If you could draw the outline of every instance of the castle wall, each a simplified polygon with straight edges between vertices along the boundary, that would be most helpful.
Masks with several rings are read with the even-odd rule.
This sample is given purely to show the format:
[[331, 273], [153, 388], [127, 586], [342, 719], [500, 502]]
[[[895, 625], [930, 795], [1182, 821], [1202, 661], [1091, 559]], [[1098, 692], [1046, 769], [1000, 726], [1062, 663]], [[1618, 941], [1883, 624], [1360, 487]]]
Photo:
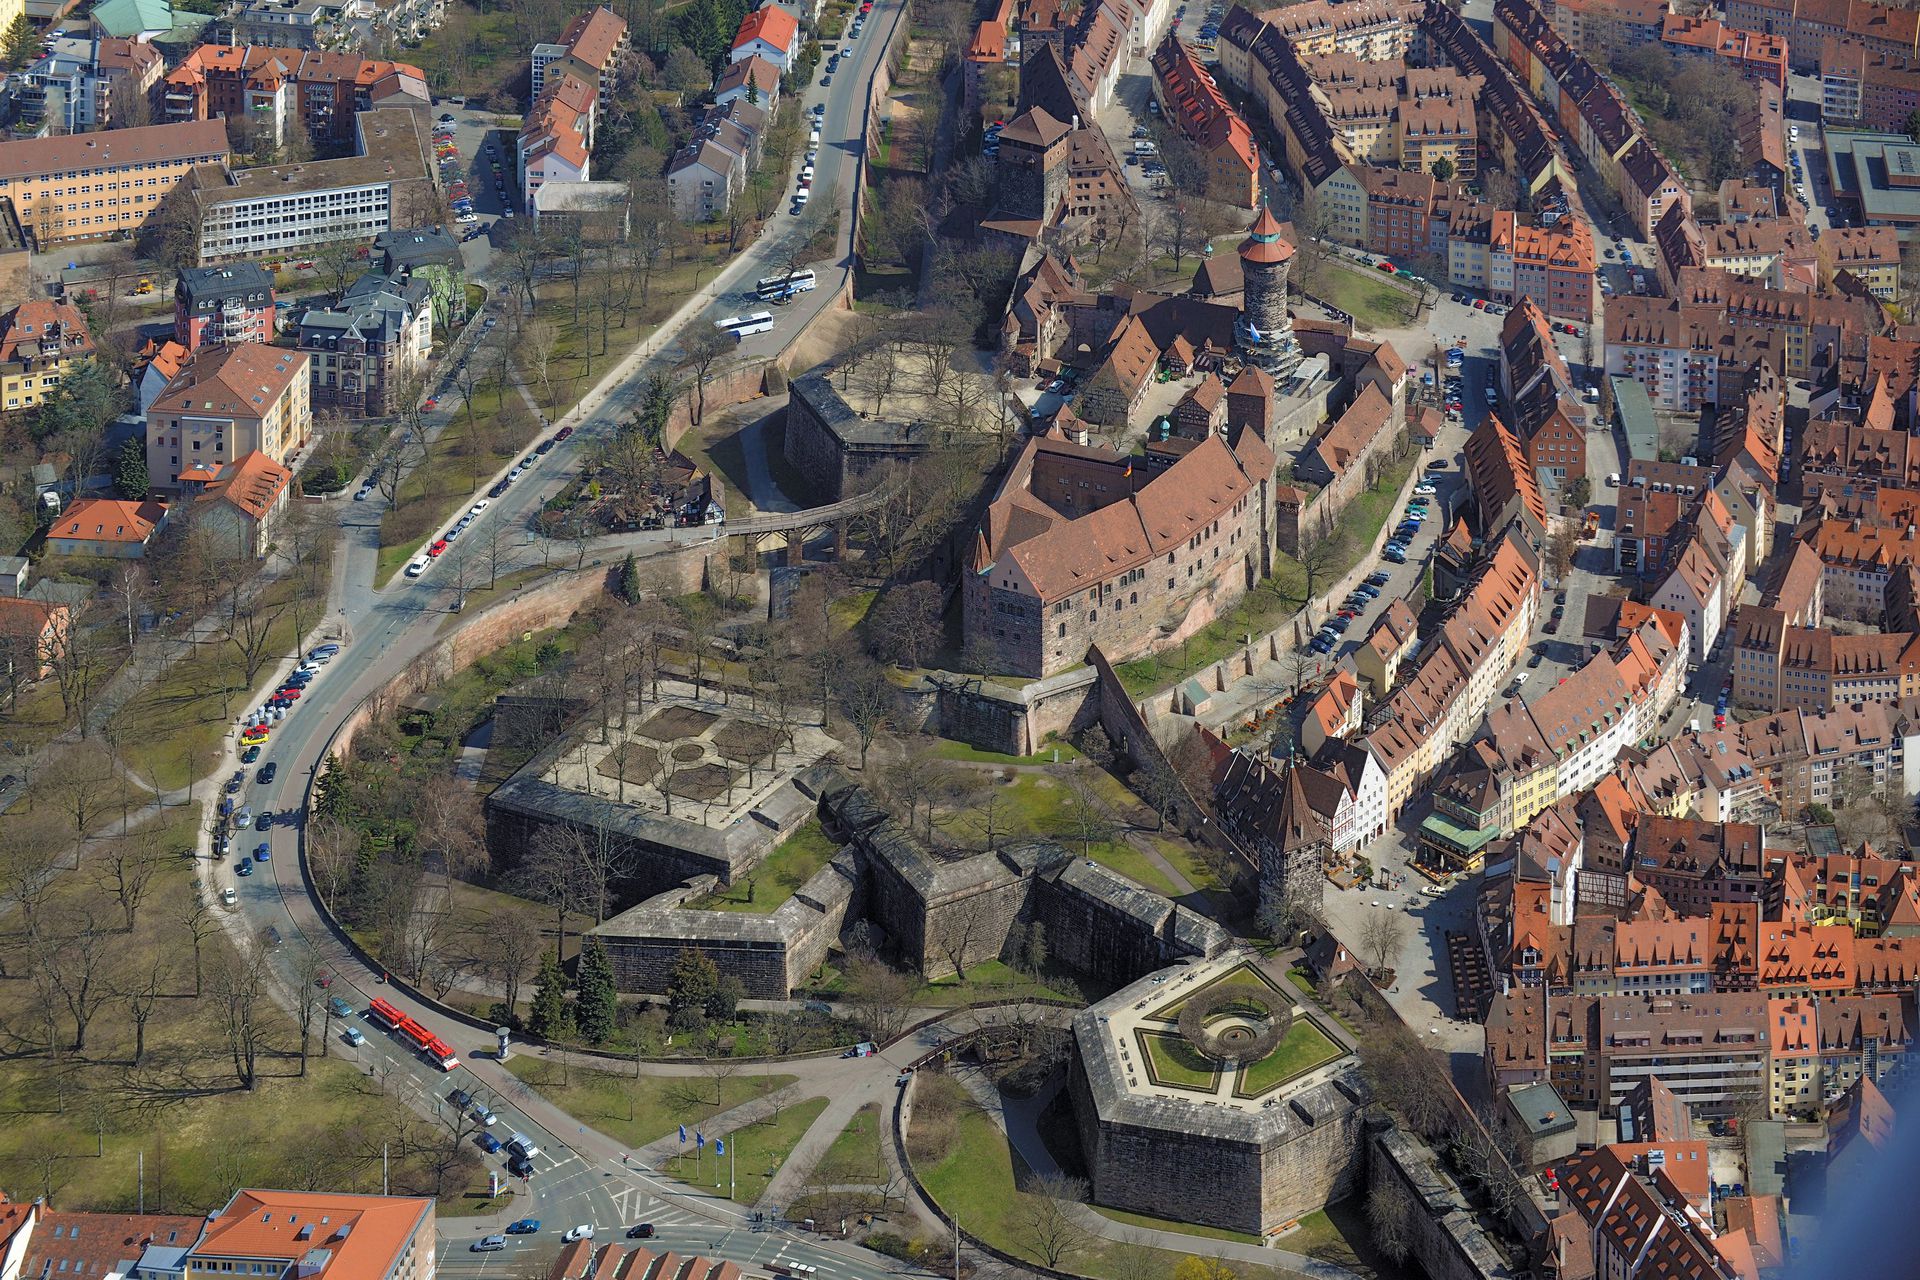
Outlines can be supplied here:
[[855, 902], [859, 873], [854, 855], [844, 850], [777, 909], [768, 915], [683, 909], [677, 904], [695, 895], [691, 888], [671, 891], [607, 921], [594, 931], [607, 947], [620, 991], [664, 994], [681, 952], [692, 950], [708, 956], [722, 974], [739, 978], [749, 999], [785, 999], [821, 965]]
[[844, 495], [845, 472], [843, 453], [838, 439], [815, 408], [804, 395], [790, 394], [785, 423], [784, 450], [787, 460], [799, 470], [810, 486], [828, 502], [839, 501]]

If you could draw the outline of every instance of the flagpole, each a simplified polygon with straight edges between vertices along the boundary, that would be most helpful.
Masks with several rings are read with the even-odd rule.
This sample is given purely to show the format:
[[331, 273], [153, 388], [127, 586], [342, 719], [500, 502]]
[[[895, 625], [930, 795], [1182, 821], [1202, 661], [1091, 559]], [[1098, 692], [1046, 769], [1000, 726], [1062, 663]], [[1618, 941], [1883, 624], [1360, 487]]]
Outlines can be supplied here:
[[735, 1171], [736, 1148], [731, 1146], [728, 1150], [729, 1164], [729, 1200], [735, 1199], [736, 1186]]

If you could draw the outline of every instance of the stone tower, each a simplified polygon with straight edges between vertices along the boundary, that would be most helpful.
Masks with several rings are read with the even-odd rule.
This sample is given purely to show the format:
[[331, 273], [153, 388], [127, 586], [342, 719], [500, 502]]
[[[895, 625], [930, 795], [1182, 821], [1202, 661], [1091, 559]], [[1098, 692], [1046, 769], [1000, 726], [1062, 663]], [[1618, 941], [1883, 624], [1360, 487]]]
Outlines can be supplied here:
[[1303, 919], [1321, 919], [1325, 878], [1324, 861], [1331, 845], [1325, 823], [1305, 796], [1305, 767], [1293, 760], [1276, 765], [1285, 775], [1277, 780], [1281, 793], [1280, 803], [1258, 841], [1260, 910], [1263, 919], [1283, 913], [1297, 929]]
[[1070, 159], [1069, 126], [1043, 109], [1036, 107], [1020, 114], [1007, 124], [1001, 134], [998, 164], [998, 198], [994, 217], [1050, 222], [1059, 209], [1066, 192]]
[[1275, 375], [1286, 376], [1300, 363], [1301, 356], [1291, 330], [1287, 307], [1288, 274], [1295, 248], [1282, 237], [1279, 223], [1265, 204], [1238, 251], [1244, 274], [1243, 307], [1235, 330], [1239, 345], [1253, 363]]

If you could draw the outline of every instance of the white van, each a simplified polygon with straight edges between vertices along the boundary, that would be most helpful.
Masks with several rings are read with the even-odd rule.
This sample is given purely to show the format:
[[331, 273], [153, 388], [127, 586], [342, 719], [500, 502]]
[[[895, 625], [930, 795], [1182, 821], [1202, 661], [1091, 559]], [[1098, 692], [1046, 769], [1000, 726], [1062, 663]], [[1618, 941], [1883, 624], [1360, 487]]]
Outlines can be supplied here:
[[423, 553], [409, 562], [405, 569], [406, 576], [414, 578], [420, 577], [431, 563], [431, 558]]
[[810, 183], [814, 176], [814, 166], [810, 163], [803, 166], [800, 172], [800, 181], [804, 183]]
[[816, 148], [820, 145], [821, 135], [819, 130], [816, 128], [810, 131], [808, 144], [809, 148]]

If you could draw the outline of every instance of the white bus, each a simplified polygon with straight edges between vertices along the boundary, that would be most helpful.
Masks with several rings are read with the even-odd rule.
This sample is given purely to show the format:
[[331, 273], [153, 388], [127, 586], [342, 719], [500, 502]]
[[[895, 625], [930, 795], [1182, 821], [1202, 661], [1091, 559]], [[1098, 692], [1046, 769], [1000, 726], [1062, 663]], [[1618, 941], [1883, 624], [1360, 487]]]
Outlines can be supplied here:
[[772, 301], [784, 300], [795, 293], [813, 291], [817, 286], [816, 273], [811, 269], [800, 269], [788, 274], [761, 279], [757, 285], [757, 295], [761, 300]]
[[774, 318], [771, 312], [759, 311], [735, 317], [726, 318], [715, 322], [717, 328], [743, 340], [747, 336], [771, 332], [774, 327]]

